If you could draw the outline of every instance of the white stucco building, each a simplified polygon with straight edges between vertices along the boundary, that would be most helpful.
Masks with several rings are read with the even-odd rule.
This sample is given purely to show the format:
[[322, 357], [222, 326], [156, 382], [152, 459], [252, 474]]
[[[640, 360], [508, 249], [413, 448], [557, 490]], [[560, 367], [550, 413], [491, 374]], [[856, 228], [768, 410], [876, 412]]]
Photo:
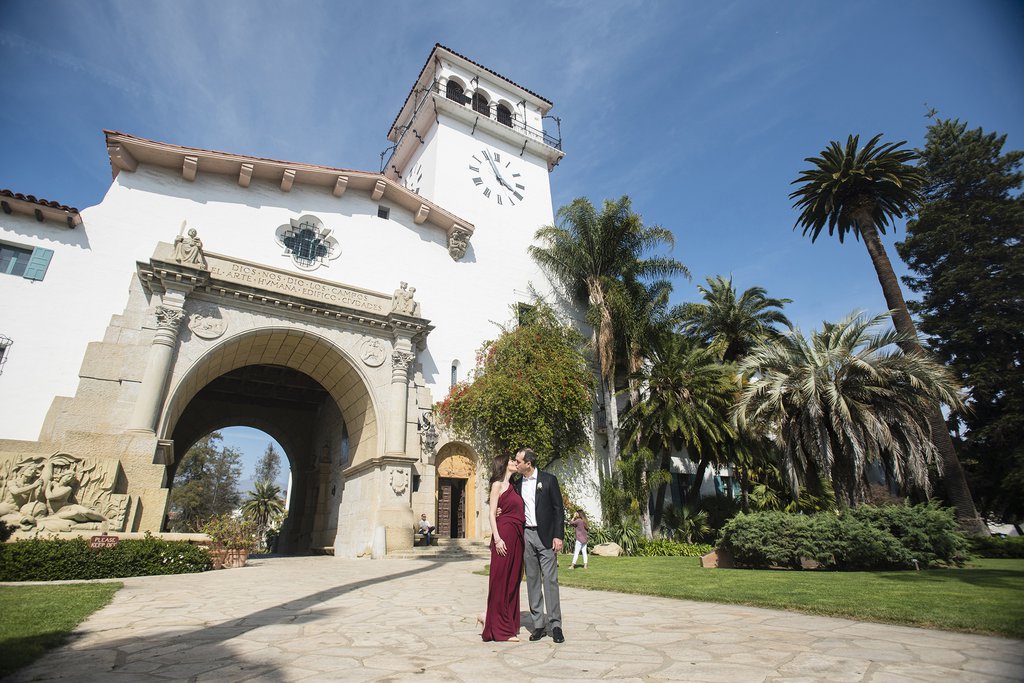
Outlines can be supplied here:
[[436, 518], [443, 533], [471, 538], [486, 535], [485, 464], [470, 446], [442, 436], [433, 450], [423, 444], [424, 413], [475, 365], [475, 351], [531, 292], [550, 289], [526, 251], [538, 226], [553, 223], [549, 175], [563, 156], [559, 139], [542, 132], [552, 102], [438, 44], [431, 52], [387, 135], [395, 147], [383, 173], [332, 168], [183, 147], [106, 130], [113, 182], [100, 204], [81, 211], [5, 192], [0, 220], [0, 303], [0, 343], [5, 344], [0, 391], [0, 480], [44, 481], [70, 471], [78, 502], [96, 511], [96, 520], [8, 503], [8, 515], [34, 517], [44, 529], [161, 530], [175, 467], [191, 444], [212, 430], [237, 424], [259, 428], [279, 440], [289, 460], [294, 484], [284, 542], [288, 551], [330, 548], [343, 557], [411, 546], [413, 521], [423, 511]]

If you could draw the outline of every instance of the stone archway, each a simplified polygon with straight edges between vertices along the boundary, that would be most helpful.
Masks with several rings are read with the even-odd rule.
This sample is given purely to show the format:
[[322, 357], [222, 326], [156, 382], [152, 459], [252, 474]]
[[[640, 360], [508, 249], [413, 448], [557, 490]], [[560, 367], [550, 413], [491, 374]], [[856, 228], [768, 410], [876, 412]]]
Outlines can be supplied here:
[[477, 488], [478, 459], [474, 450], [468, 445], [458, 442], [450, 442], [439, 450], [436, 461], [436, 503], [437, 509], [436, 518], [437, 534], [439, 538], [477, 538], [479, 533], [478, 514], [480, 508]]
[[292, 471], [292, 494], [287, 520], [281, 536], [282, 552], [324, 551], [335, 546], [344, 497], [345, 471], [353, 463], [375, 459], [378, 448], [377, 411], [364, 379], [342, 350], [325, 338], [302, 330], [274, 328], [250, 330], [209, 348], [172, 386], [161, 423], [161, 436], [174, 442], [174, 463], [179, 462], [189, 444], [210, 431], [229, 424], [255, 425], [275, 436], [284, 449]]

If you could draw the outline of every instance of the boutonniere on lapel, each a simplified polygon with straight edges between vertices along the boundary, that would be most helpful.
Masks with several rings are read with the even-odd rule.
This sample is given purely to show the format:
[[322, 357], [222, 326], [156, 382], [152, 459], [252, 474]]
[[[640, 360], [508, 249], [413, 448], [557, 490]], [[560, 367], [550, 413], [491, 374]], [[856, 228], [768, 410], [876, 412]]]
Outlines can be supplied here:
[[543, 484], [542, 482], [538, 482], [537, 487], [538, 490], [542, 490], [543, 488]]

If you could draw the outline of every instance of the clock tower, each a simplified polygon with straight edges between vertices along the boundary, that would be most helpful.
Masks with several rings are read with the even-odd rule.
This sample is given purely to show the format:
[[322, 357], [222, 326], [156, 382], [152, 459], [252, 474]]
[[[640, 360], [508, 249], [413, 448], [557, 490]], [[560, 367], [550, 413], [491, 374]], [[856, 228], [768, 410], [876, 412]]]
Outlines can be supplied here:
[[534, 282], [537, 272], [526, 251], [537, 228], [553, 222], [549, 174], [563, 156], [560, 137], [544, 132], [544, 120], [553, 104], [548, 100], [485, 67], [437, 43], [433, 49], [387, 135], [394, 148], [383, 172], [389, 177], [474, 226], [468, 262], [492, 262], [513, 277], [516, 290]]

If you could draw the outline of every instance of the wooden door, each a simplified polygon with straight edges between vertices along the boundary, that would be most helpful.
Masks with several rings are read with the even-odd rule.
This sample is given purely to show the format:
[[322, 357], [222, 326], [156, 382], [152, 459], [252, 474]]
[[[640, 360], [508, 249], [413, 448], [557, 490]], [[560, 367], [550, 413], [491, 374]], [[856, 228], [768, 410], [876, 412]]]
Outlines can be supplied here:
[[439, 538], [446, 537], [451, 537], [452, 523], [452, 508], [453, 488], [454, 479], [446, 478], [439, 478], [438, 493], [438, 507], [437, 528], [436, 533]]

